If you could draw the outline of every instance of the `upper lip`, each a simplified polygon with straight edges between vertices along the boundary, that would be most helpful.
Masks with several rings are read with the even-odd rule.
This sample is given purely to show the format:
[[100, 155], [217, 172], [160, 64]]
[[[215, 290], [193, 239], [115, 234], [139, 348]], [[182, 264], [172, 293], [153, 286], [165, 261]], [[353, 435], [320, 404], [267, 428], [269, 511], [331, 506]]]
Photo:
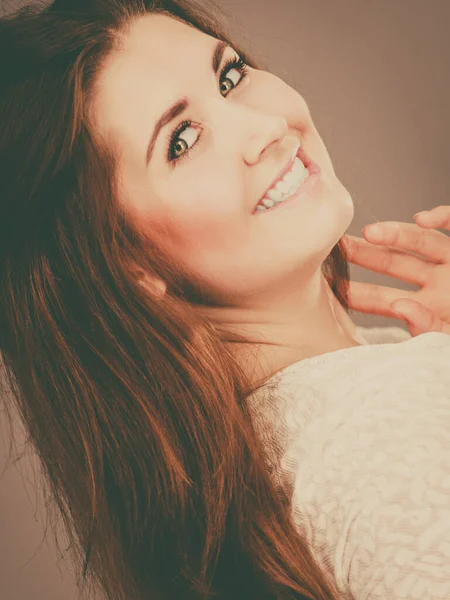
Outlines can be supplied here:
[[301, 147], [301, 144], [299, 144], [292, 153], [292, 156], [285, 167], [280, 171], [276, 177], [272, 182], [266, 189], [263, 195], [259, 199], [256, 203], [254, 209], [259, 204], [266, 195], [268, 191], [274, 187], [278, 182], [282, 180], [285, 175], [292, 167], [296, 156], [298, 152]]

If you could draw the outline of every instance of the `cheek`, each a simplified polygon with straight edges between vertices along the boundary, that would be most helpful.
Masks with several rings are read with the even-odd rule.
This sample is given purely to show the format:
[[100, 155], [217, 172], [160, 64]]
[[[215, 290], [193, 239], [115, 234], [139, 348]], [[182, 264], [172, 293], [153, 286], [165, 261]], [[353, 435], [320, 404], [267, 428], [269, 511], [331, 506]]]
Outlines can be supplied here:
[[243, 208], [245, 204], [244, 185], [241, 180], [241, 176], [234, 168], [221, 166], [220, 159], [216, 157], [212, 165], [204, 164], [201, 160], [183, 182], [183, 187], [177, 186], [176, 195], [179, 199], [175, 202], [170, 202], [171, 217], [180, 229], [188, 228], [194, 231], [201, 231], [206, 227], [210, 227], [215, 230], [220, 230], [225, 224], [242, 217]]
[[243, 195], [242, 189], [234, 185], [224, 183], [219, 187], [215, 184], [210, 187], [204, 179], [201, 184], [196, 187], [198, 193], [194, 194], [191, 189], [189, 195], [182, 198], [176, 207], [176, 203], [171, 203], [171, 209], [168, 215], [168, 221], [173, 245], [184, 257], [188, 252], [191, 257], [196, 252], [208, 252], [225, 251], [233, 244], [239, 243], [239, 237], [244, 235], [250, 214], [250, 210], [246, 210], [248, 203]]

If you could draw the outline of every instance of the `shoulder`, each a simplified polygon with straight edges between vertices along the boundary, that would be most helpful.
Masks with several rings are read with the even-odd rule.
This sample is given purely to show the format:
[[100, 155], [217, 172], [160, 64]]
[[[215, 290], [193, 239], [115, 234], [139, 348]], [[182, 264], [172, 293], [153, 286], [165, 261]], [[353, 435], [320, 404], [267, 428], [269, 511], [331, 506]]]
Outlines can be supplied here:
[[418, 373], [411, 384], [395, 382], [370, 398], [360, 398], [360, 403], [340, 424], [336, 419], [319, 447], [312, 447], [308, 460], [298, 464], [293, 486], [293, 513], [295, 521], [305, 532], [320, 561], [331, 570], [341, 591], [351, 597], [372, 599], [449, 598], [450, 594], [450, 421], [450, 367], [445, 386], [442, 379], [433, 379], [432, 367]]

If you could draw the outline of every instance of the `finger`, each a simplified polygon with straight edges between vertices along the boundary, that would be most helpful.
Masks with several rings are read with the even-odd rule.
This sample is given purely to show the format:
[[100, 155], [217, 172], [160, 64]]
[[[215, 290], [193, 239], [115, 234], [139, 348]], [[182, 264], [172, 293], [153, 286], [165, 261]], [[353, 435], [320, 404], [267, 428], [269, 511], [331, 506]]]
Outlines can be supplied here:
[[[415, 224], [389, 221], [366, 226], [363, 230], [364, 237], [371, 243], [394, 247], [419, 254], [437, 263], [446, 263], [450, 262], [450, 240], [444, 233], [429, 229], [425, 229]], [[380, 234], [376, 235], [376, 230], [380, 230]]]
[[373, 271], [391, 276], [423, 287], [430, 277], [430, 270], [436, 265], [434, 263], [393, 248], [380, 247], [368, 242], [362, 238], [347, 235], [347, 257], [349, 262]]
[[429, 227], [445, 229], [450, 229], [450, 205], [441, 205], [427, 211], [423, 211], [414, 215], [416, 223], [425, 228]]
[[433, 332], [438, 332], [450, 334], [450, 325], [443, 321], [429, 309], [418, 302], [414, 300], [401, 298], [393, 303], [392, 308], [397, 316], [406, 321], [411, 335], [414, 337], [422, 333]]
[[417, 292], [361, 282], [350, 281], [348, 287], [348, 301], [350, 309], [365, 313], [372, 314], [394, 318], [397, 318], [391, 306], [394, 301], [403, 298], [412, 299]]

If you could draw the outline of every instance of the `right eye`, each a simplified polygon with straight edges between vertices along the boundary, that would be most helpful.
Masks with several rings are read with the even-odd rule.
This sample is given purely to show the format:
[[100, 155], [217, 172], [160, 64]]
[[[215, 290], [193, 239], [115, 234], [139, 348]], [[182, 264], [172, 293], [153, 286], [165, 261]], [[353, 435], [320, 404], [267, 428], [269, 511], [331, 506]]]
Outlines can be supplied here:
[[170, 141], [168, 152], [168, 161], [170, 166], [174, 167], [178, 161], [188, 156], [191, 151], [201, 137], [201, 134], [198, 134], [197, 141], [193, 143], [191, 147], [187, 149], [184, 153], [178, 153], [181, 144], [181, 152], [183, 148], [182, 141], [187, 148], [187, 144], [185, 140], [179, 137], [186, 129], [190, 128], [193, 122], [190, 120], [184, 120], [176, 129], [171, 136]]

